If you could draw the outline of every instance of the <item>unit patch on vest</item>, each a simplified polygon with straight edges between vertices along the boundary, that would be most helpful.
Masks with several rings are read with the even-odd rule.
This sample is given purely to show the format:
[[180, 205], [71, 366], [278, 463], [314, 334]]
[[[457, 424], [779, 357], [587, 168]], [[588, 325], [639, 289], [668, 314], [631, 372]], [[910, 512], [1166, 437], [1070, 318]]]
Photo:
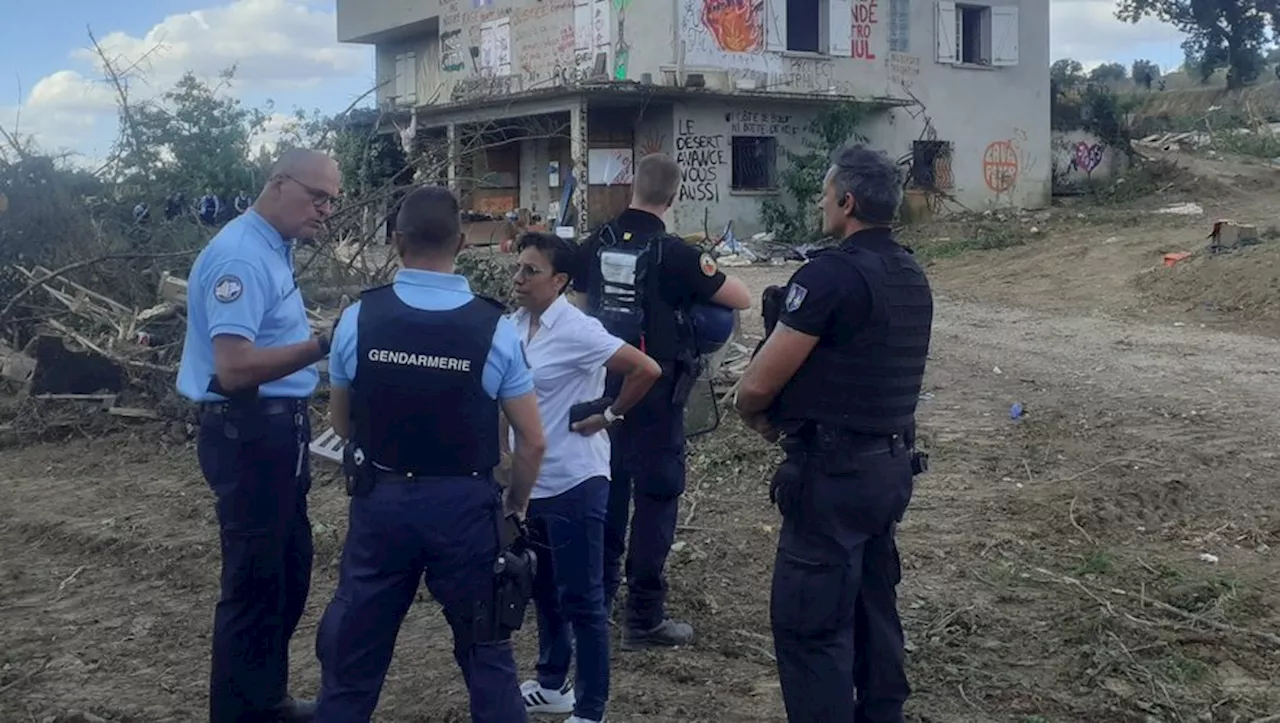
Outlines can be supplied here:
[[217, 280], [213, 288], [213, 293], [216, 300], [223, 303], [229, 303], [235, 301], [242, 295], [243, 289], [243, 283], [239, 278], [233, 275], [224, 275]]
[[710, 253], [704, 252], [700, 258], [700, 266], [701, 270], [706, 276], [710, 277], [715, 275], [718, 269], [716, 262]]
[[401, 351], [381, 349], [370, 349], [367, 356], [369, 361], [407, 366], [412, 366], [450, 371], [469, 372], [471, 368], [471, 360], [467, 359], [423, 354], [418, 354]]
[[794, 282], [790, 284], [785, 300], [785, 307], [788, 312], [794, 312], [800, 308], [807, 295], [807, 289]]

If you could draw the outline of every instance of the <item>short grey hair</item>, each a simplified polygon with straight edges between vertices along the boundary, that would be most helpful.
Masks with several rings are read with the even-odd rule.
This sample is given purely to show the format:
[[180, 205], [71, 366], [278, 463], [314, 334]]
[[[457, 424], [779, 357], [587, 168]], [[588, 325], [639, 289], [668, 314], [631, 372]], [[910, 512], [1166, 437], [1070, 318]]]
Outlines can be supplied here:
[[871, 149], [863, 145], [854, 145], [841, 148], [832, 155], [832, 179], [838, 199], [848, 194], [852, 195], [855, 203], [855, 218], [866, 223], [885, 225], [892, 223], [901, 201], [902, 193], [902, 180], [898, 167], [883, 152]]

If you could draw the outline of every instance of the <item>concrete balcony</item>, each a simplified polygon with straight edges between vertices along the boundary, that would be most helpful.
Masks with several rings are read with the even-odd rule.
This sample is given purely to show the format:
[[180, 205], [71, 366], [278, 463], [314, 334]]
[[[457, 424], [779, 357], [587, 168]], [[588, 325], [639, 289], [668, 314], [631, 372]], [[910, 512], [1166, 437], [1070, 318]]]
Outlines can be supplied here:
[[337, 39], [341, 42], [372, 44], [397, 41], [409, 38], [438, 32], [442, 5], [454, 6], [458, 3], [447, 0], [337, 0]]

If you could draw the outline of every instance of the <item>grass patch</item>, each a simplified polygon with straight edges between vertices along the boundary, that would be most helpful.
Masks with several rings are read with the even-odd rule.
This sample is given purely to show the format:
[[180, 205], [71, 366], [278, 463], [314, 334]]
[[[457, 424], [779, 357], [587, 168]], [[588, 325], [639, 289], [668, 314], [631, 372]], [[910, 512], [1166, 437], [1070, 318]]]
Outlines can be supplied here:
[[917, 256], [927, 260], [936, 260], [956, 257], [968, 252], [994, 250], [1024, 245], [1028, 240], [1029, 232], [1011, 223], [994, 223], [978, 222], [966, 228], [961, 236], [930, 239], [923, 239], [913, 247]]
[[1211, 136], [1213, 149], [1223, 152], [1266, 159], [1274, 159], [1280, 156], [1280, 138], [1270, 133], [1248, 132], [1244, 129], [1233, 128], [1214, 132]]

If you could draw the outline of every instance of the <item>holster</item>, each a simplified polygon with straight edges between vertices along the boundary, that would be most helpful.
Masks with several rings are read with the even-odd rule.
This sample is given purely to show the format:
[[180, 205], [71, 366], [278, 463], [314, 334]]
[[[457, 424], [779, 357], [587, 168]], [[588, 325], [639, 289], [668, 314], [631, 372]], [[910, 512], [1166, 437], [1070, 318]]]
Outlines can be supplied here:
[[786, 456], [775, 472], [771, 481], [769, 495], [770, 502], [776, 505], [784, 517], [797, 515], [803, 509], [806, 477], [811, 460], [807, 445], [802, 439], [791, 435], [784, 435], [779, 443]]
[[343, 470], [346, 483], [346, 491], [349, 497], [364, 497], [369, 495], [373, 490], [376, 484], [376, 477], [373, 466], [372, 461], [355, 440], [348, 440], [343, 450]]
[[533, 595], [534, 581], [537, 569], [537, 556], [532, 548], [524, 525], [514, 515], [502, 516], [500, 507], [498, 513], [499, 553], [493, 569], [496, 577], [492, 624], [487, 636], [482, 636], [481, 641], [503, 640], [522, 627], [526, 609]]
[[671, 402], [675, 407], [682, 407], [687, 403], [698, 380], [702, 373], [704, 361], [693, 350], [686, 348], [677, 352], [674, 362], [674, 370], [672, 387]]
[[913, 428], [905, 434], [907, 447], [911, 452], [910, 460], [912, 473], [913, 477], [918, 476], [927, 472], [929, 465], [929, 455], [927, 452], [920, 450], [916, 447], [916, 440], [915, 429]]
[[785, 296], [785, 287], [773, 285], [764, 288], [761, 299], [762, 319], [765, 332], [764, 336], [757, 344], [751, 355], [753, 359], [763, 346], [779, 320]]

